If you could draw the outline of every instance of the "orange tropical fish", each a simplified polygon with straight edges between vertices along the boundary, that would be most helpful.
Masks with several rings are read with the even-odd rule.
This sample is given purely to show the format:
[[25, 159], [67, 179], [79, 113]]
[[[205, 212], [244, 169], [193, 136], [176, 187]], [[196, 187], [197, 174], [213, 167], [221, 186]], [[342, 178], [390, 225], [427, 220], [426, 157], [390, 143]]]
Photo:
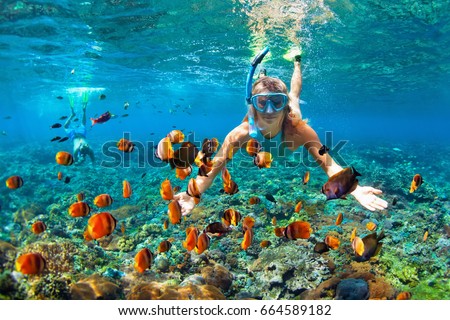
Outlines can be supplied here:
[[277, 222], [277, 220], [276, 216], [273, 216], [271, 222], [273, 226], [276, 226]]
[[377, 228], [377, 224], [371, 221], [370, 221], [366, 224], [366, 228], [370, 231], [374, 231]]
[[57, 176], [58, 180], [62, 180], [63, 175], [61, 171], [60, 170], [57, 174]]
[[204, 163], [202, 163], [199, 165], [198, 174], [200, 176], [206, 176], [206, 178], [211, 171], [212, 171], [213, 167], [213, 162], [208, 160]]
[[284, 227], [278, 227], [274, 229], [274, 232], [277, 237], [281, 237], [285, 235], [284, 234], [286, 228]]
[[303, 185], [305, 185], [309, 182], [310, 176], [310, 171], [306, 171], [304, 174], [303, 181]]
[[181, 207], [177, 200], [173, 200], [169, 202], [168, 207], [168, 213], [169, 219], [172, 224], [177, 224], [181, 222], [181, 215], [182, 217], [181, 211]]
[[192, 173], [192, 167], [188, 166], [190, 167], [185, 168], [181, 168], [177, 167], [175, 169], [176, 175], [175, 175], [177, 179], [184, 180]]
[[126, 198], [130, 198], [132, 194], [132, 191], [130, 183], [126, 180], [123, 180], [123, 197]]
[[158, 252], [161, 253], [169, 251], [172, 246], [172, 244], [169, 240], [165, 240], [161, 242], [160, 243], [158, 247]]
[[77, 194], [77, 200], [79, 201], [83, 201], [85, 198], [85, 194], [82, 192], [81, 192]]
[[403, 291], [405, 292], [401, 292], [397, 295], [396, 300], [407, 300], [411, 299], [412, 294], [409, 292]]
[[37, 221], [33, 223], [31, 229], [34, 234], [39, 234], [45, 231], [46, 230], [46, 226], [44, 222], [40, 221]]
[[206, 156], [204, 152], [203, 151], [199, 151], [197, 154], [196, 159], [195, 157], [194, 163], [199, 167], [204, 164], [205, 159], [206, 161]]
[[94, 198], [94, 205], [95, 205], [100, 208], [106, 207], [111, 205], [113, 202], [113, 201], [112, 197], [108, 194], [101, 194]]
[[333, 236], [327, 235], [324, 241], [325, 243], [330, 249], [335, 250], [339, 247], [340, 243], [339, 239]]
[[202, 253], [209, 248], [210, 242], [210, 238], [206, 232], [204, 231], [203, 231], [198, 238], [197, 243], [195, 248], [195, 252], [198, 254], [200, 254]]
[[356, 236], [356, 234], [357, 228], [355, 227], [352, 232], [351, 234], [350, 241], [350, 242], [354, 242], [353, 241]]
[[171, 183], [169, 179], [165, 179], [161, 184], [160, 191], [161, 196], [163, 199], [164, 200], [172, 200], [174, 195], [173, 193], [173, 189]]
[[228, 209], [224, 211], [222, 220], [227, 226], [232, 225], [237, 226], [237, 225], [240, 221], [242, 217], [240, 213], [237, 211], [231, 208]]
[[283, 235], [287, 238], [292, 240], [301, 239], [307, 239], [309, 238], [312, 231], [311, 227], [309, 223], [304, 221], [295, 221], [291, 223], [285, 228]]
[[242, 243], [241, 242], [241, 247], [243, 250], [247, 250], [251, 244], [253, 239], [253, 229], [251, 228], [247, 228], [244, 233], [244, 237]]
[[271, 153], [263, 151], [261, 151], [257, 153], [254, 158], [254, 164], [259, 168], [270, 168], [273, 160]]
[[336, 173], [329, 178], [327, 182], [321, 187], [321, 192], [326, 195], [327, 200], [340, 199], [345, 199], [346, 195], [354, 191], [358, 185], [358, 181], [357, 177], [362, 175], [357, 172], [355, 168], [351, 167], [348, 167]]
[[[203, 157], [200, 161], [196, 163], [199, 168], [199, 169], [203, 167], [207, 174], [208, 173], [214, 168], [214, 162], [209, 158], [205, 156], [207, 155], [203, 155]], [[200, 151], [199, 154], [200, 155], [204, 152]]]
[[19, 176], [10, 176], [6, 181], [6, 186], [11, 189], [16, 189], [20, 188], [23, 184], [23, 179]]
[[253, 157], [257, 155], [260, 151], [262, 147], [258, 140], [252, 138], [247, 142], [246, 146], [246, 150], [249, 155]]
[[262, 201], [261, 200], [259, 197], [255, 196], [250, 198], [249, 199], [249, 204], [251, 205], [258, 204]]
[[352, 247], [354, 251], [354, 253], [358, 256], [362, 256], [365, 250], [365, 248], [363, 240], [359, 237], [356, 236], [353, 240], [352, 243]]
[[235, 152], [236, 147], [232, 144], [230, 144], [226, 153], [227, 157], [227, 160], [232, 160], [233, 157]]
[[98, 239], [111, 234], [115, 229], [117, 224], [117, 220], [108, 212], [101, 212], [94, 215], [90, 217], [88, 221], [88, 225], [85, 232], [84, 231], [84, 236], [85, 240], [89, 241], [94, 239]]
[[213, 236], [221, 236], [231, 231], [232, 229], [228, 226], [226, 225], [222, 222], [214, 222], [207, 225], [207, 226], [204, 231], [205, 232]]
[[427, 239], [429, 234], [428, 231], [425, 231], [424, 235], [423, 236], [423, 241], [425, 242]]
[[227, 186], [229, 186], [231, 182], [231, 176], [227, 168], [225, 167], [223, 167], [222, 172], [222, 178], [224, 187]]
[[187, 250], [190, 251], [194, 249], [197, 243], [199, 232], [197, 228], [195, 227], [188, 227], [186, 230], [186, 240], [182, 242], [183, 247]]
[[335, 224], [336, 225], [340, 225], [342, 223], [343, 219], [343, 214], [341, 213], [339, 213], [336, 219]]
[[61, 165], [68, 166], [72, 165], [74, 161], [73, 157], [70, 153], [63, 151], [61, 151], [57, 153], [55, 157], [57, 164]]
[[168, 226], [169, 222], [167, 218], [165, 221], [164, 219], [163, 226], [164, 230], [167, 230], [168, 228]]
[[74, 203], [69, 207], [68, 212], [72, 217], [82, 217], [86, 216], [90, 213], [91, 209], [89, 205], [87, 203], [79, 201], [79, 202]]
[[149, 249], [145, 248], [141, 250], [135, 255], [134, 261], [135, 259], [134, 268], [140, 273], [144, 273], [147, 268], [148, 270], [151, 266], [153, 261], [153, 254]]
[[171, 142], [172, 144], [176, 144], [181, 143], [184, 141], [185, 136], [182, 131], [175, 129], [176, 130], [172, 130], [167, 136]]
[[194, 164], [197, 157], [199, 151], [195, 145], [191, 142], [187, 141], [182, 143], [179, 149], [173, 152], [173, 158], [169, 159], [169, 163], [172, 169], [177, 167], [180, 168], [185, 168], [190, 167]]
[[[381, 249], [383, 244], [381, 241], [385, 236], [384, 231], [381, 231], [379, 235], [378, 236], [376, 232], [370, 233], [372, 234], [367, 235], [361, 239], [364, 245], [364, 249], [361, 255], [358, 254], [362, 251], [356, 252], [356, 255], [355, 260], [358, 262], [362, 262], [367, 261], [371, 258], [375, 256], [379, 253]], [[357, 248], [358, 250], [358, 243], [355, 243], [355, 248], [353, 249]], [[357, 237], [353, 240], [355, 241], [358, 237]]]
[[121, 224], [121, 228], [120, 228], [122, 235], [125, 235], [126, 229], [125, 222], [122, 221]]
[[238, 186], [233, 180], [230, 180], [230, 181], [226, 186], [224, 182], [223, 188], [224, 186], [224, 192], [230, 195], [236, 194], [239, 191]]
[[411, 193], [415, 192], [420, 185], [422, 185], [423, 181], [423, 180], [420, 174], [415, 174], [411, 183], [411, 184], [409, 192]]
[[242, 226], [244, 232], [249, 229], [252, 229], [255, 223], [255, 219], [253, 217], [247, 216], [243, 219]]
[[211, 157], [217, 150], [220, 144], [217, 138], [207, 139], [205, 138], [202, 143], [202, 153], [207, 157]]
[[43, 272], [45, 268], [46, 264], [45, 260], [40, 253], [26, 253], [18, 257], [15, 263], [15, 267], [17, 271], [22, 273], [23, 274], [39, 274]]
[[302, 201], [299, 201], [296, 205], [294, 210], [296, 213], [300, 212], [300, 211], [302, 208]]
[[194, 198], [194, 202], [197, 204], [200, 202], [201, 194], [200, 192], [195, 178], [191, 178], [188, 184], [187, 193], [190, 196]]
[[117, 144], [118, 149], [121, 151], [128, 153], [134, 151], [135, 144], [130, 141], [126, 139], [122, 138], [122, 140], [121, 138]]
[[155, 156], [161, 160], [167, 162], [174, 157], [174, 152], [172, 144], [169, 137], [164, 137], [166, 138], [161, 139], [155, 151]]
[[272, 243], [268, 240], [262, 240], [260, 244], [261, 249], [262, 248], [266, 248], [270, 246], [271, 244]]

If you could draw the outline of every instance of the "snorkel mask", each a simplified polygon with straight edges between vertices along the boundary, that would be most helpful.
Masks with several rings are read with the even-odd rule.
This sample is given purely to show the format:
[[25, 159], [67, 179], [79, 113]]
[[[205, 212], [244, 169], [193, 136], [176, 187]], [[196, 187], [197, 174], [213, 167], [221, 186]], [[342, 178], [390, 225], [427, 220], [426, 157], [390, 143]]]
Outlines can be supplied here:
[[[249, 71], [247, 75], [246, 88], [246, 100], [248, 111], [249, 135], [254, 138], [257, 136], [257, 129], [255, 125], [253, 105], [251, 93], [252, 93], [252, 81], [257, 65], [262, 61], [265, 56], [269, 51], [269, 47], [265, 47], [253, 60], [250, 67]], [[263, 108], [263, 110], [267, 109], [267, 103]], [[261, 108], [255, 106], [258, 110]]]
[[288, 102], [288, 96], [283, 93], [262, 93], [260, 94], [256, 94], [251, 97], [251, 102], [255, 109], [260, 112], [264, 112], [271, 113], [278, 112], [284, 109]]

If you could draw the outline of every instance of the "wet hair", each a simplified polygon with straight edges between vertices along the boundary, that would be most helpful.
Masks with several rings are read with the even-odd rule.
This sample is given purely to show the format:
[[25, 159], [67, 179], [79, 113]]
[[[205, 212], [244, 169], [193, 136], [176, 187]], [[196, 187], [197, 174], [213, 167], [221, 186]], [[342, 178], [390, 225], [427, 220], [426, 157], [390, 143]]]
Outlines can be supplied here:
[[264, 91], [284, 93], [284, 94], [288, 94], [287, 86], [286, 86], [284, 82], [277, 78], [270, 77], [264, 76], [266, 77], [259, 78], [253, 85], [252, 90], [252, 94], [256, 94], [260, 93]]

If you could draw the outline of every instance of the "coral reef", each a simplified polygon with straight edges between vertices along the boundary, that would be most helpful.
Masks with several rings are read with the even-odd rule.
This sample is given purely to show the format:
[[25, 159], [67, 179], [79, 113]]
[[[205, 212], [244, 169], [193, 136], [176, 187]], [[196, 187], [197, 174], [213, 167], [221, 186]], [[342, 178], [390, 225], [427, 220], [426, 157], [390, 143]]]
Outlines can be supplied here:
[[46, 271], [53, 273], [69, 273], [74, 271], [74, 257], [81, 255], [78, 249], [73, 242], [66, 240], [56, 242], [39, 242], [33, 243], [25, 247], [22, 251], [22, 253], [26, 253], [31, 252], [40, 253], [45, 260], [46, 264]]
[[9, 243], [4, 241], [0, 241], [0, 273], [1, 273], [5, 270], [10, 270], [13, 268], [16, 254], [17, 250], [14, 246]]
[[0, 274], [0, 300], [7, 300], [18, 299], [20, 300], [28, 298], [27, 293], [27, 288], [21, 285], [14, 277], [9, 271], [8, 271]]
[[369, 295], [369, 287], [366, 281], [362, 279], [348, 278], [340, 281], [336, 288], [336, 292], [335, 299], [338, 300], [364, 300], [368, 299]]
[[66, 300], [70, 298], [70, 280], [53, 274], [48, 274], [39, 278], [37, 282], [33, 284], [33, 288], [32, 292], [33, 298], [37, 299], [60, 300]]
[[[0, 298], [5, 299], [163, 299], [335, 299], [348, 297], [347, 292], [354, 293], [358, 283], [366, 285], [356, 299], [394, 299], [400, 291], [412, 292], [412, 299], [448, 299], [450, 224], [450, 206], [447, 201], [448, 187], [438, 191], [432, 185], [434, 177], [426, 177], [425, 182], [414, 194], [409, 194], [410, 171], [415, 172], [414, 159], [407, 159], [406, 165], [397, 154], [386, 156], [367, 150], [361, 157], [351, 156], [357, 168], [373, 157], [364, 178], [385, 181], [384, 196], [393, 205], [383, 212], [368, 212], [350, 200], [326, 201], [318, 191], [326, 180], [319, 168], [311, 168], [311, 178], [306, 186], [302, 182], [304, 167], [294, 167], [288, 172], [274, 168], [270, 170], [256, 170], [250, 165], [244, 176], [235, 162], [229, 162], [229, 169], [241, 191], [232, 196], [220, 192], [221, 184], [215, 183], [190, 215], [183, 218], [180, 224], [163, 227], [167, 215], [167, 203], [161, 199], [158, 188], [148, 188], [143, 185], [133, 185], [133, 196], [126, 200], [113, 196], [115, 201], [107, 211], [112, 213], [118, 221], [116, 230], [110, 235], [87, 243], [82, 237], [89, 217], [71, 218], [66, 212], [80, 190], [86, 194], [86, 202], [91, 203], [96, 195], [107, 192], [121, 192], [121, 182], [116, 179], [122, 172], [120, 168], [111, 168], [110, 174], [105, 175], [95, 167], [72, 173], [70, 185], [59, 181], [43, 167], [38, 168], [43, 177], [37, 179], [43, 186], [28, 179], [22, 193], [0, 194], [2, 221], [0, 225], [0, 281]], [[225, 235], [212, 237], [209, 249], [200, 254], [182, 247], [186, 228], [192, 225], [202, 230], [210, 223], [220, 221], [224, 211], [231, 207], [245, 216], [255, 217], [254, 236], [251, 246], [245, 251], [240, 248], [243, 237], [241, 222]], [[364, 262], [357, 262], [349, 239], [353, 229], [357, 227], [357, 235], [363, 237], [370, 232], [366, 229], [366, 221], [376, 221], [378, 233], [384, 230], [386, 236], [379, 254]], [[15, 260], [18, 254], [37, 252], [45, 258], [47, 267], [41, 275], [23, 275], [15, 271]], [[274, 234], [274, 228], [285, 226], [298, 219], [310, 222], [313, 231], [309, 239], [292, 241]], [[133, 267], [134, 254], [143, 247], [150, 248], [155, 255], [151, 267], [141, 275]], [[174, 172], [165, 167], [156, 169], [145, 177], [146, 184], [157, 185]], [[336, 250], [316, 253], [313, 246], [323, 241], [327, 234], [339, 239], [340, 243]], [[30, 224], [37, 219], [44, 220], [48, 228], [43, 234], [35, 235], [30, 230]], [[167, 239], [173, 244], [168, 252], [158, 253], [158, 244]], [[387, 160], [404, 165], [382, 170], [381, 161]], [[140, 170], [130, 169], [128, 179], [142, 180]], [[345, 215], [342, 224], [335, 225], [336, 216], [340, 211]], [[258, 196], [261, 202], [250, 206], [248, 198]], [[263, 248], [258, 244], [265, 239], [271, 244]], [[295, 206], [300, 200], [303, 207], [295, 213]], [[185, 182], [178, 181], [173, 184], [181, 188]], [[271, 194], [276, 202], [271, 201], [265, 194]], [[351, 291], [342, 290], [347, 283]], [[97, 180], [100, 174], [103, 178], [100, 185]], [[428, 236], [425, 242], [423, 235], [426, 229]], [[34, 199], [39, 194], [39, 203]]]
[[207, 284], [212, 285], [220, 289], [225, 292], [231, 287], [233, 279], [233, 274], [226, 268], [218, 264], [213, 265], [215, 266], [208, 266], [204, 267], [201, 271], [201, 275]]
[[151, 283], [141, 284], [132, 288], [130, 293], [127, 297], [127, 299], [134, 300], [222, 300], [226, 297], [221, 293], [219, 289], [211, 285], [196, 285], [189, 283], [184, 286], [175, 286], [154, 282], [149, 282]]
[[76, 300], [107, 300], [120, 299], [122, 296], [122, 291], [120, 287], [104, 278], [96, 274], [95, 274], [87, 278], [81, 280], [75, 283], [71, 284], [70, 289], [70, 293], [71, 299]]
[[327, 261], [321, 257], [318, 257], [314, 254], [312, 245], [301, 246], [294, 242], [285, 242], [278, 247], [265, 249], [248, 269], [253, 275], [253, 281], [249, 290], [254, 297], [260, 297], [264, 299], [291, 299], [305, 290], [315, 288], [323, 281], [327, 279], [331, 276]]

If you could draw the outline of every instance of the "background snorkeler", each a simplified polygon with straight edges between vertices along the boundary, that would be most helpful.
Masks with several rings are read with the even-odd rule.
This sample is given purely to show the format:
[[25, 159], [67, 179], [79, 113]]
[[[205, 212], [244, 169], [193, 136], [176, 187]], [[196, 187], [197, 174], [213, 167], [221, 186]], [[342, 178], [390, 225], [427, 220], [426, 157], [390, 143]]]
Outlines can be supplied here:
[[73, 126], [71, 126], [72, 121], [76, 115], [74, 109], [74, 101], [73, 96], [69, 96], [69, 99], [71, 111], [71, 115], [64, 124], [64, 128], [70, 140], [73, 141], [73, 155], [75, 164], [80, 164], [84, 162], [87, 154], [90, 158], [93, 165], [95, 161], [95, 157], [92, 149], [87, 141], [86, 136], [86, 109], [88, 101], [88, 94], [85, 90], [82, 95], [82, 120], [80, 124]]
[[[260, 133], [262, 137], [270, 139], [277, 136], [281, 133], [281, 139], [292, 152], [301, 146], [305, 147], [325, 173], [330, 177], [343, 170], [331, 157], [328, 153], [318, 153], [322, 146], [316, 132], [302, 119], [299, 102], [302, 85], [301, 62], [301, 56], [297, 54], [294, 58], [294, 70], [291, 80], [290, 89], [288, 93], [286, 84], [281, 79], [266, 76], [260, 77], [253, 85], [248, 81], [250, 89], [247, 89], [248, 112], [242, 123], [233, 129], [226, 137], [220, 149], [214, 158], [215, 166], [207, 176], [196, 176], [196, 182], [200, 193], [204, 193], [212, 184], [214, 179], [226, 165], [231, 149], [244, 147], [249, 139], [256, 136]], [[371, 187], [358, 185], [351, 193], [362, 206], [371, 211], [380, 210], [387, 208], [387, 202], [377, 196], [383, 191]], [[182, 208], [183, 215], [189, 214], [195, 206], [194, 200], [185, 191], [174, 196]], [[252, 63], [253, 71], [248, 73], [252, 76], [257, 64], [261, 61], [268, 49], [266, 48], [266, 52], [256, 57]]]

